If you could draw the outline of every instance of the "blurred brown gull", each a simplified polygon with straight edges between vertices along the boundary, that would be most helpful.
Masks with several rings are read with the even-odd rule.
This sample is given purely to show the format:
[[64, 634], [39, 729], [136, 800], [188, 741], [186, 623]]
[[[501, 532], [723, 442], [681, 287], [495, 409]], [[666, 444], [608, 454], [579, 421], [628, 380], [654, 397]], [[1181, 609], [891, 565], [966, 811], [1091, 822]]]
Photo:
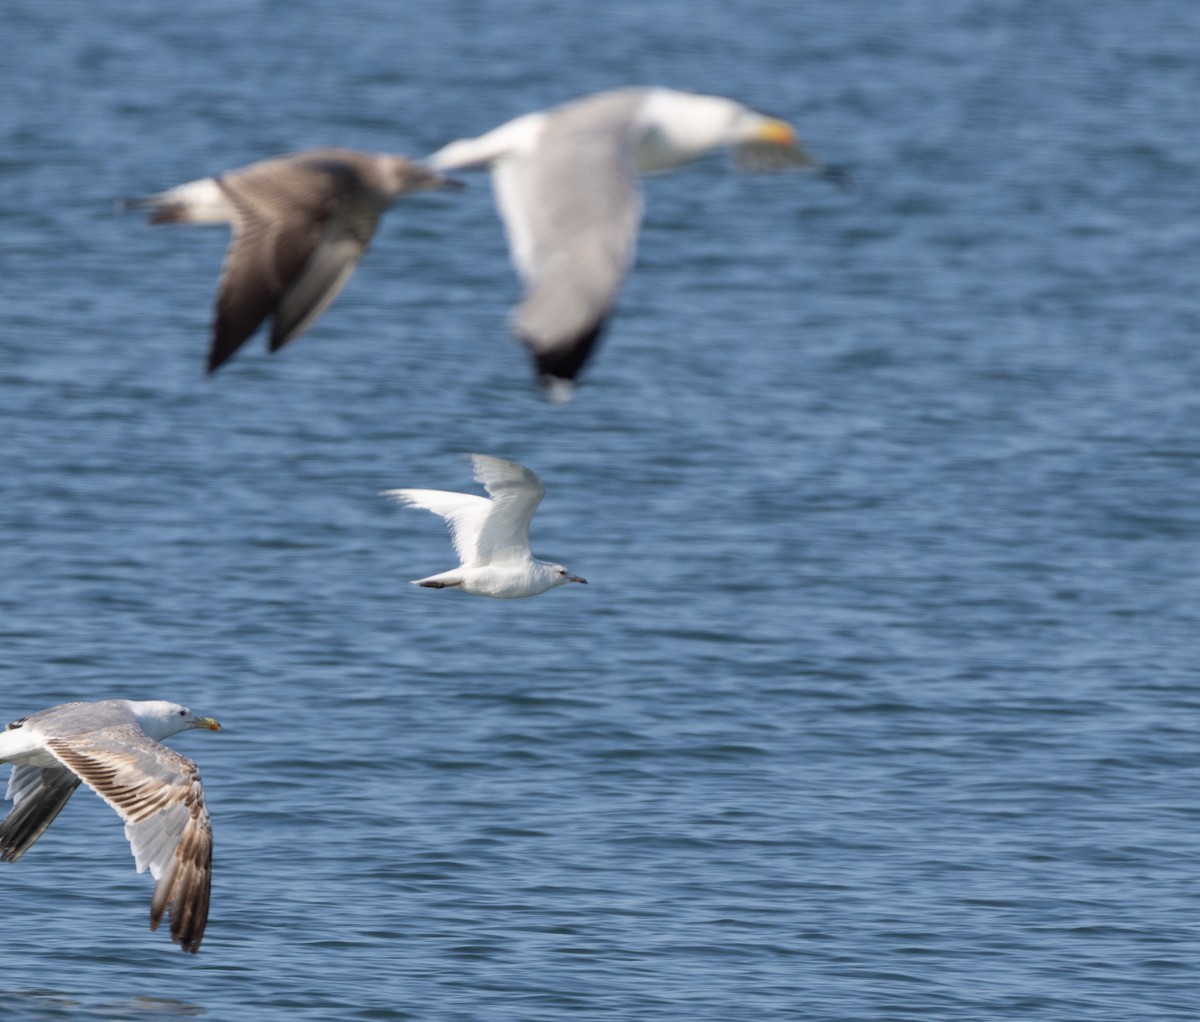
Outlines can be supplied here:
[[372, 237], [381, 216], [398, 197], [421, 190], [461, 186], [417, 162], [401, 156], [368, 153], [327, 147], [264, 160], [228, 173], [193, 181], [145, 198], [126, 201], [123, 206], [149, 208], [149, 223], [230, 223], [233, 234], [221, 272], [207, 370], [211, 373], [225, 363], [253, 334], [268, 316], [273, 317], [269, 346], [272, 353], [306, 330], [332, 303], [351, 276]]

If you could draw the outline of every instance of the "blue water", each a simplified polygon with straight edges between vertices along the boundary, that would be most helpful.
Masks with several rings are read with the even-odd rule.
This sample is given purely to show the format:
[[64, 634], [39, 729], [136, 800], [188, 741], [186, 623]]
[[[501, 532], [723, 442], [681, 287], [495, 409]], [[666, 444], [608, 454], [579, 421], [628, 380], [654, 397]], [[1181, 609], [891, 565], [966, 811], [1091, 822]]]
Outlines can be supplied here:
[[[201, 765], [216, 835], [214, 905], [204, 948], [193, 960], [147, 929], [149, 878], [137, 875], [113, 813], [84, 791], [22, 862], [0, 869], [2, 1018], [300, 1020], [1177, 1020], [1200, 1018], [1199, 630], [1200, 626], [1200, 131], [1200, 5], [1146, 2], [611, 3], [123, 2], [8, 0], [0, 65], [0, 393], [0, 646], [3, 720], [70, 698], [174, 698], [221, 719], [227, 729], [172, 740]], [[547, 405], [504, 321], [518, 292], [484, 177], [464, 193], [406, 199], [388, 218], [348, 290], [313, 331], [274, 357], [256, 341], [211, 380], [201, 374], [223, 231], [148, 228], [113, 202], [305, 145], [334, 144], [418, 154], [561, 99], [632, 82], [727, 93], [790, 118], [816, 154], [854, 169], [850, 193], [798, 175], [747, 179], [717, 158], [650, 182], [639, 259], [607, 338], [572, 405]], [[529, 601], [494, 602], [409, 587], [407, 580], [450, 567], [451, 548], [436, 518], [388, 505], [381, 488], [470, 484], [458, 452], [478, 450], [524, 461], [547, 481], [533, 546], [591, 580]]]

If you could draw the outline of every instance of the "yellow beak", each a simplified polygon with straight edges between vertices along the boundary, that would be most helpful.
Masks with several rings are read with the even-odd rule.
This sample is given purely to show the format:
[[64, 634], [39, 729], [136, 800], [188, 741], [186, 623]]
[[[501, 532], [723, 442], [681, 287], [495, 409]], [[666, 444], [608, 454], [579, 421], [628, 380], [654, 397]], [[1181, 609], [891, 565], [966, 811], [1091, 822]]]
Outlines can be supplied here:
[[197, 717], [194, 725], [198, 728], [207, 729], [211, 731], [220, 731], [221, 727], [216, 719], [209, 717]]
[[785, 121], [772, 118], [764, 121], [759, 128], [757, 135], [758, 140], [776, 145], [795, 146], [798, 140], [795, 129]]

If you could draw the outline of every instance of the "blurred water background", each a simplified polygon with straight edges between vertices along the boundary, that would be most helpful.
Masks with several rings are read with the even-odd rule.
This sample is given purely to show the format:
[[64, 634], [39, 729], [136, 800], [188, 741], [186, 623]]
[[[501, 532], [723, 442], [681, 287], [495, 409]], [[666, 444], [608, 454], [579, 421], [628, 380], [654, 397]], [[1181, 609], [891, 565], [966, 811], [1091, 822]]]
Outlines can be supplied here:
[[[167, 697], [220, 717], [227, 731], [172, 740], [201, 765], [216, 834], [214, 903], [206, 944], [194, 960], [146, 929], [150, 880], [136, 875], [116, 817], [85, 790], [22, 862], [1, 868], [3, 1018], [293, 1020], [1180, 1020], [1200, 1018], [1197, 644], [1200, 589], [1200, 130], [1200, 6], [1165, 1], [749, 2], [480, 3], [7, 0], [0, 111], [0, 647], [3, 720], [70, 698]], [[854, 169], [849, 193], [801, 175], [742, 177], [720, 156], [650, 182], [638, 261], [604, 345], [570, 406], [545, 403], [504, 320], [518, 293], [485, 176], [465, 192], [407, 199], [389, 216], [345, 294], [311, 332], [274, 357], [257, 340], [212, 379], [201, 373], [224, 230], [151, 229], [113, 203], [286, 150], [329, 144], [416, 155], [574, 95], [636, 82], [727, 94], [792, 120], [816, 154]], [[519, 459], [548, 483], [533, 546], [592, 582], [526, 601], [492, 602], [406, 584], [453, 563], [440, 523], [377, 497], [388, 486], [471, 488], [464, 450]]]

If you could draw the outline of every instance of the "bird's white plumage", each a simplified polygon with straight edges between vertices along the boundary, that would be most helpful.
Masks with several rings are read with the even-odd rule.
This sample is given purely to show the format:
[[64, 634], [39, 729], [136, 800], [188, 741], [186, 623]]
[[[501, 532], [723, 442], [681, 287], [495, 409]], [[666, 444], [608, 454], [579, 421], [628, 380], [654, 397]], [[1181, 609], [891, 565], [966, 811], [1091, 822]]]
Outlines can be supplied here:
[[530, 522], [545, 493], [544, 485], [534, 473], [518, 463], [475, 453], [471, 456], [477, 481], [483, 484], [490, 497], [427, 489], [399, 489], [384, 491], [383, 495], [410, 506], [431, 511], [446, 520], [460, 563], [459, 568], [414, 581], [418, 585], [433, 588], [457, 587], [474, 594], [502, 598], [528, 597], [571, 581], [585, 583], [584, 579], [570, 575], [563, 566], [537, 560], [531, 553], [529, 537]]
[[454, 141], [431, 156], [428, 163], [441, 171], [491, 166], [497, 206], [506, 229], [512, 259], [527, 290], [512, 319], [513, 329], [535, 358], [542, 383], [563, 394], [587, 359], [611, 311], [633, 258], [643, 206], [637, 175], [668, 170], [691, 161], [719, 146], [735, 146], [742, 152], [776, 150], [774, 167], [814, 165], [789, 126], [729, 99], [658, 88], [630, 88], [601, 93], [512, 120], [477, 138]]
[[14, 806], [0, 824], [0, 861], [16, 861], [44, 832], [82, 781], [122, 816], [138, 873], [148, 869], [157, 882], [151, 905], [151, 929], [156, 928], [164, 913], [170, 917], [172, 937], [185, 951], [198, 951], [207, 919], [211, 876], [211, 829], [197, 766], [157, 740], [190, 728], [220, 729], [216, 722], [176, 704], [160, 701], [105, 700], [97, 703], [66, 703], [12, 722], [0, 736], [0, 762], [14, 763], [6, 794]]
[[545, 493], [544, 484], [534, 473], [520, 464], [492, 457], [474, 455], [475, 480], [482, 484], [491, 497], [491, 507], [479, 523], [475, 554], [476, 560], [493, 563], [523, 559], [530, 555], [529, 529], [533, 516]]
[[477, 559], [478, 539], [482, 523], [493, 507], [491, 501], [483, 497], [446, 491], [419, 489], [388, 490], [383, 494], [409, 506], [431, 511], [444, 519], [451, 533], [452, 542], [461, 563], [471, 563]]

